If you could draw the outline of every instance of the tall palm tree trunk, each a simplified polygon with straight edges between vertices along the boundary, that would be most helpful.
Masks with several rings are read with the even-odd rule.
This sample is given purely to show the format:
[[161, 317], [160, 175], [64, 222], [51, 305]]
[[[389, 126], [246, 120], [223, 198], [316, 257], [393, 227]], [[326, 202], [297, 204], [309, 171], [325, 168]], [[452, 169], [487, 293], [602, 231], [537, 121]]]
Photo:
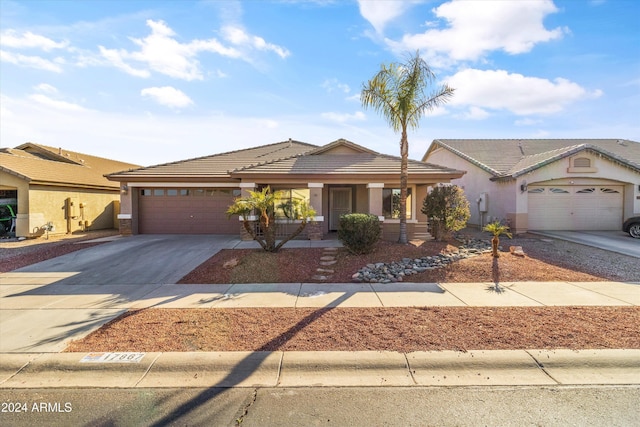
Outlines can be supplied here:
[[400, 209], [399, 238], [398, 242], [405, 245], [408, 241], [407, 234], [407, 225], [406, 218], [407, 208], [406, 204], [407, 200], [408, 174], [408, 141], [406, 127], [403, 127], [401, 141], [400, 145], [401, 157], [400, 189]]

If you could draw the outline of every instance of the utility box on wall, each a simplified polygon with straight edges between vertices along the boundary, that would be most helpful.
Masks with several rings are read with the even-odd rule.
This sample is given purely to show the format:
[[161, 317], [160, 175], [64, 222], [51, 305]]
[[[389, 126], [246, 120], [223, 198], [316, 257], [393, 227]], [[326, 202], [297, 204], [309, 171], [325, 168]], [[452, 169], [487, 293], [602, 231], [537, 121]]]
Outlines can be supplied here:
[[478, 201], [479, 210], [482, 214], [488, 212], [488, 193], [484, 192], [480, 193]]

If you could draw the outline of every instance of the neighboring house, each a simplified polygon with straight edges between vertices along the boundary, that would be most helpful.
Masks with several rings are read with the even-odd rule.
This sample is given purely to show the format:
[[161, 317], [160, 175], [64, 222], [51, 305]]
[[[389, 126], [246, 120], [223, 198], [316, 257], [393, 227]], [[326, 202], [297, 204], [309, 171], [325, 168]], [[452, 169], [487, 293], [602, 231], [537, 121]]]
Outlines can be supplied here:
[[14, 230], [9, 230], [19, 237], [29, 237], [41, 235], [49, 228], [52, 233], [72, 233], [76, 231], [114, 228], [120, 196], [120, 188], [118, 184], [106, 179], [105, 174], [124, 169], [140, 168], [139, 166], [28, 142], [15, 148], [0, 148], [0, 203], [6, 203], [17, 207]]
[[[321, 147], [291, 140], [242, 150], [110, 174], [108, 178], [121, 183], [120, 229], [122, 234], [166, 233], [187, 234], [243, 234], [238, 217], [229, 219], [225, 213], [235, 198], [252, 190], [268, 186], [275, 190], [285, 190], [288, 198], [307, 199], [318, 214], [314, 223], [307, 226], [305, 237], [316, 240], [337, 229], [340, 215], [353, 212], [376, 214], [384, 220], [383, 231], [386, 238], [397, 239], [399, 230], [398, 207], [400, 175], [400, 158], [378, 153], [348, 141], [341, 139]], [[413, 237], [428, 238], [426, 219], [419, 209], [428, 187], [460, 177], [465, 172], [409, 159], [409, 183], [410, 193], [407, 204], [408, 234]]]
[[640, 214], [640, 143], [628, 140], [608, 139], [508, 139], [504, 140], [476, 139], [435, 139], [424, 156], [423, 160], [467, 171], [466, 175], [452, 182], [463, 188], [470, 202], [472, 215], [469, 223], [481, 226], [496, 220], [505, 220], [517, 234], [529, 230], [619, 230], [624, 219], [631, 216]]

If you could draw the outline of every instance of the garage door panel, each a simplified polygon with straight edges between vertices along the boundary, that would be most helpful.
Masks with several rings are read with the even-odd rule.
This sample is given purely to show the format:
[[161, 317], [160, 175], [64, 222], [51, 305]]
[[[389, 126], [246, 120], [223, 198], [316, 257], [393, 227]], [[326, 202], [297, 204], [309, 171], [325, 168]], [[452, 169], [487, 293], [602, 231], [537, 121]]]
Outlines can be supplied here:
[[169, 191], [165, 188], [165, 191], [148, 191], [148, 195], [143, 195], [143, 189], [139, 198], [139, 229], [141, 234], [235, 234], [239, 232], [237, 220], [227, 219], [226, 210], [233, 203], [234, 195], [234, 189], [190, 189], [186, 191]]
[[615, 230], [619, 229], [622, 219], [623, 205], [623, 191], [622, 186], [531, 186], [528, 191], [528, 199], [529, 229], [534, 230]]

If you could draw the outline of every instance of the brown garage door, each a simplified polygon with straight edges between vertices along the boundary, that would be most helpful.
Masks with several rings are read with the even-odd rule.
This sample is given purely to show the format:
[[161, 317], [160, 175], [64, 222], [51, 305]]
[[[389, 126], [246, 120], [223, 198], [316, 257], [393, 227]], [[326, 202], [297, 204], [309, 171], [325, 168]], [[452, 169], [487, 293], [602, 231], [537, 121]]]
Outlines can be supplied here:
[[144, 188], [138, 190], [138, 226], [140, 234], [239, 234], [240, 226], [237, 217], [227, 218], [226, 213], [227, 208], [233, 203], [233, 199], [240, 194], [240, 190], [227, 188], [213, 189], [189, 188]]

